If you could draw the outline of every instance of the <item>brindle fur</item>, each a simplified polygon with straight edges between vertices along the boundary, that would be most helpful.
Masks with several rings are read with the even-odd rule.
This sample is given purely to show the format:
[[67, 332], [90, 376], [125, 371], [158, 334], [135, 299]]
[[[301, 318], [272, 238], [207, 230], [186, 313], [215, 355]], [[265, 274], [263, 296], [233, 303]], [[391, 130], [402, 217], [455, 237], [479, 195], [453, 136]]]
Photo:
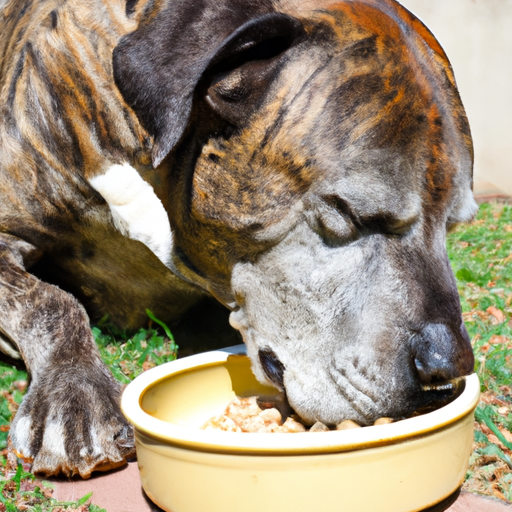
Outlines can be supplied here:
[[[31, 375], [31, 385], [11, 427], [15, 449], [34, 459], [34, 472], [90, 475], [93, 470], [116, 467], [133, 454], [132, 432], [118, 409], [120, 389], [99, 359], [83, 304], [93, 318], [108, 313], [121, 325], [132, 327], [142, 324], [146, 306], [165, 320], [178, 319], [207, 292], [232, 309], [231, 322], [243, 334], [256, 376], [285, 389], [293, 406], [306, 420], [333, 423], [348, 417], [367, 424], [378, 416], [400, 416], [454, 391], [450, 381], [472, 371], [472, 356], [444, 246], [445, 228], [472, 217], [475, 209], [471, 194], [472, 144], [468, 125], [447, 57], [433, 36], [413, 15], [391, 0], [355, 0], [332, 4], [327, 0], [222, 1], [154, 0], [0, 0], [0, 346], [11, 356], [21, 355]], [[90, 185], [115, 165], [130, 164], [154, 190], [169, 215], [174, 240], [167, 268], [145, 244], [121, 234], [107, 201]]]

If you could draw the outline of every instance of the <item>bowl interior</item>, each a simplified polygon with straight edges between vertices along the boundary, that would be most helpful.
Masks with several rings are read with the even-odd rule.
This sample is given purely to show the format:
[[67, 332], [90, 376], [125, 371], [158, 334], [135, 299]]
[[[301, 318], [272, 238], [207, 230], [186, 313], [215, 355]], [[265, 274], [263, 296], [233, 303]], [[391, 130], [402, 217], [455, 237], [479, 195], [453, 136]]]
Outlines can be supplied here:
[[229, 355], [226, 361], [218, 363], [207, 364], [197, 368], [191, 368], [175, 374], [170, 378], [160, 380], [148, 387], [142, 395], [140, 404], [143, 411], [157, 419], [179, 426], [198, 429], [210, 418], [223, 412], [229, 402], [237, 396], [244, 397], [256, 395], [276, 395], [279, 391], [273, 387], [263, 385], [257, 381], [251, 370], [249, 357], [241, 355]]

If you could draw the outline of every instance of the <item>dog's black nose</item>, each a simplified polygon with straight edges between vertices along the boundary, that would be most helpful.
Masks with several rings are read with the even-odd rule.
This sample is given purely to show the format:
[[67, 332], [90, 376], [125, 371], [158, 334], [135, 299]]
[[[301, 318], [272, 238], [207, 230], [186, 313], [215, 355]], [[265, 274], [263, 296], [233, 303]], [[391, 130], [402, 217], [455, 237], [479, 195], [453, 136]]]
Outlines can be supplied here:
[[273, 351], [269, 349], [259, 350], [258, 357], [264, 371], [270, 380], [272, 382], [281, 389], [285, 389], [284, 388], [283, 376], [285, 368]]
[[474, 358], [470, 342], [469, 336], [462, 322], [459, 329], [454, 329], [443, 323], [431, 323], [422, 329], [412, 340], [412, 354], [414, 358], [414, 364], [418, 373], [421, 384], [427, 387], [439, 387], [456, 378], [472, 373], [474, 366]]

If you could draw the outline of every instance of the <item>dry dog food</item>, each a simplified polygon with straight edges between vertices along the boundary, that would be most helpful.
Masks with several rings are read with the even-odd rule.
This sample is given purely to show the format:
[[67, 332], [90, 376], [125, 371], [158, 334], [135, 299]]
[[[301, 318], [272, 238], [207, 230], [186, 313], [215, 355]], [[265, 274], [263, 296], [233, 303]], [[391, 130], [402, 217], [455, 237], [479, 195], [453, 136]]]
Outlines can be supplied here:
[[[310, 427], [305, 425], [293, 411], [282, 395], [273, 398], [252, 396], [244, 398], [237, 397], [229, 403], [223, 414], [213, 417], [206, 422], [201, 428], [205, 430], [219, 430], [231, 432], [270, 433], [278, 432], [282, 433], [313, 432], [323, 432], [333, 430], [321, 422], [317, 422]], [[336, 426], [335, 430], [344, 430], [362, 427], [351, 420], [345, 420]], [[392, 418], [379, 418], [374, 425], [392, 423]]]
[[295, 432], [306, 432], [305, 426], [294, 417], [283, 415], [284, 403], [278, 400], [274, 401], [262, 400], [255, 396], [244, 398], [235, 398], [227, 407], [223, 414], [212, 418], [201, 427], [205, 430], [213, 429], [234, 432], [284, 432], [288, 433]]

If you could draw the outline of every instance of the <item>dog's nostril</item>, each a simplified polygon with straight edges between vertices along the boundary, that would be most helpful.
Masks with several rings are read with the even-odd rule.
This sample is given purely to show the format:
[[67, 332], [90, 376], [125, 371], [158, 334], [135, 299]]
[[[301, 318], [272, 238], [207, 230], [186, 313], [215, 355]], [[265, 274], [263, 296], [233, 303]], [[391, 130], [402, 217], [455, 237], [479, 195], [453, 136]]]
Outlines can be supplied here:
[[258, 355], [260, 363], [265, 373], [270, 380], [277, 386], [282, 389], [284, 388], [283, 376], [285, 368], [272, 350], [267, 349], [265, 350], [259, 350]]
[[414, 363], [420, 382], [424, 387], [441, 388], [448, 383], [472, 372], [474, 361], [468, 336], [464, 329], [456, 332], [443, 323], [433, 323], [428, 325], [412, 339], [411, 347]]

